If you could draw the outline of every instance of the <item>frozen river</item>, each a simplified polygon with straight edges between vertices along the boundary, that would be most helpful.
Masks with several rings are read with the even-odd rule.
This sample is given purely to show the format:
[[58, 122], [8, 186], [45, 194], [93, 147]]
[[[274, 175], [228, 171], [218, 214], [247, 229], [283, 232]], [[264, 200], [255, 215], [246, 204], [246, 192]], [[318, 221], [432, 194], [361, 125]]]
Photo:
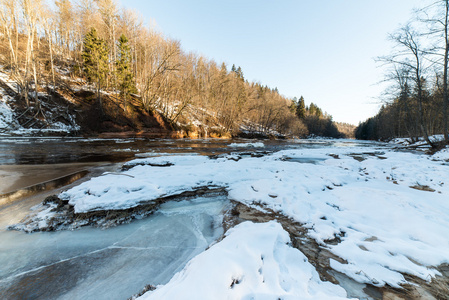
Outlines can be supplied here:
[[105, 230], [94, 228], [85, 228], [73, 231], [46, 232], [29, 234], [1, 229], [0, 234], [0, 299], [126, 299], [139, 292], [148, 284], [164, 284], [193, 257], [200, 253], [223, 233], [221, 225], [221, 215], [228, 202], [224, 196], [208, 198], [199, 198], [164, 204], [157, 213], [145, 219]]
[[[148, 284], [155, 285], [167, 283], [177, 271], [181, 270], [190, 259], [202, 252], [223, 233], [222, 223], [223, 213], [229, 205], [229, 199], [224, 195], [164, 203], [157, 213], [147, 218], [108, 229], [102, 229], [87, 227], [73, 231], [45, 232], [28, 234], [6, 230], [7, 226], [18, 222], [28, 213], [30, 208], [41, 201], [50, 191], [0, 206], [0, 299], [126, 299], [139, 292]], [[202, 155], [213, 155], [232, 152], [259, 151], [271, 152], [283, 149], [367, 146], [372, 144], [349, 141], [264, 141], [263, 148], [252, 141], [198, 140], [165, 140], [159, 141], [135, 140], [42, 139], [11, 138], [0, 141], [0, 174], [4, 179], [14, 173], [16, 177], [8, 184], [20, 188], [55, 178], [78, 169], [88, 168], [97, 172], [118, 168], [118, 162], [137, 157], [154, 156], [160, 153], [196, 153]], [[4, 190], [11, 190], [10, 186], [4, 186]], [[310, 163], [305, 157], [301, 162]]]

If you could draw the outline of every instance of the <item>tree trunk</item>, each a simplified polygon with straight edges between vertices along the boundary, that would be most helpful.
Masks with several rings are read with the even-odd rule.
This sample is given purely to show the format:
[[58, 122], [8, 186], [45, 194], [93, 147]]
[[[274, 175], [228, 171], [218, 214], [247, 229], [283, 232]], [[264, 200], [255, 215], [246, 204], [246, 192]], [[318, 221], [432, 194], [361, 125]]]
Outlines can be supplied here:
[[445, 142], [449, 145], [448, 122], [448, 101], [449, 103], [448, 94], [448, 70], [449, 48], [448, 24], [449, 22], [449, 0], [445, 0], [445, 16], [444, 27], [445, 45], [443, 75], [443, 116], [444, 136]]

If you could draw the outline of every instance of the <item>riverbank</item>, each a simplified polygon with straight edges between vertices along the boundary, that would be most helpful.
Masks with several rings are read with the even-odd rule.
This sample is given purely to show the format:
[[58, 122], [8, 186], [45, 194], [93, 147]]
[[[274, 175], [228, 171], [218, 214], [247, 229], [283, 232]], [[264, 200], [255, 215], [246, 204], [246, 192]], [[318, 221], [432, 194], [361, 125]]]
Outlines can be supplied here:
[[0, 194], [5, 194], [50, 181], [79, 173], [93, 167], [100, 166], [106, 163], [99, 162], [98, 161], [97, 163], [73, 163], [51, 164], [25, 165], [0, 165]]

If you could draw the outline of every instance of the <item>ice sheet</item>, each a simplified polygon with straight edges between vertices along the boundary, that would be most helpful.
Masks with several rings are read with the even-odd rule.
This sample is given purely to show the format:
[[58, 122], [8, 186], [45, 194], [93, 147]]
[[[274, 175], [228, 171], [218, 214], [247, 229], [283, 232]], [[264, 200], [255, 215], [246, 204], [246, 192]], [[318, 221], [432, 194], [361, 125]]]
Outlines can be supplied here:
[[221, 212], [227, 204], [226, 197], [200, 198], [162, 205], [161, 210], [149, 218], [106, 230], [87, 228], [79, 230], [26, 234], [15, 231], [0, 231], [0, 299], [126, 299], [139, 292], [148, 284], [166, 284], [174, 274], [182, 269], [191, 258], [200, 253], [222, 234], [221, 219]]

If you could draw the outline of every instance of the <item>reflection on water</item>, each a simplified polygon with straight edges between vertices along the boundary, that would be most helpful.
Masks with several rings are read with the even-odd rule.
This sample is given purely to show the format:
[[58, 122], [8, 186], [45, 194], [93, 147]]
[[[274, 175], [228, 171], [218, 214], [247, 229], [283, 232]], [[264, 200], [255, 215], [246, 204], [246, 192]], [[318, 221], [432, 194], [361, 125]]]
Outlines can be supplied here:
[[318, 148], [330, 146], [346, 147], [372, 145], [372, 143], [349, 140], [263, 140], [264, 148], [241, 147], [237, 148], [229, 147], [230, 143], [253, 143], [253, 140], [238, 139], [234, 140], [210, 139], [182, 139], [174, 140], [166, 139], [152, 140], [139, 138], [135, 139], [95, 139], [73, 138], [33, 138], [1, 137], [0, 142], [0, 165], [12, 164], [16, 165], [47, 164], [99, 162], [107, 161], [114, 162], [124, 161], [146, 153], [196, 153], [206, 155], [220, 154], [235, 151], [255, 150], [274, 151], [295, 148]]
[[214, 155], [233, 152], [242, 152], [263, 151], [267, 153], [285, 149], [308, 148], [320, 148], [332, 146], [343, 147], [362, 146], [366, 145], [372, 146], [373, 142], [363, 142], [352, 140], [269, 140], [257, 141], [263, 143], [264, 147], [253, 147], [255, 141], [242, 139], [225, 140], [221, 139], [161, 139], [155, 140], [140, 138], [133, 139], [63, 138], [47, 138], [1, 137], [0, 142], [0, 194], [10, 192], [85, 170], [91, 167], [109, 162], [113, 163], [126, 161], [134, 158], [172, 154], [185, 154]]

